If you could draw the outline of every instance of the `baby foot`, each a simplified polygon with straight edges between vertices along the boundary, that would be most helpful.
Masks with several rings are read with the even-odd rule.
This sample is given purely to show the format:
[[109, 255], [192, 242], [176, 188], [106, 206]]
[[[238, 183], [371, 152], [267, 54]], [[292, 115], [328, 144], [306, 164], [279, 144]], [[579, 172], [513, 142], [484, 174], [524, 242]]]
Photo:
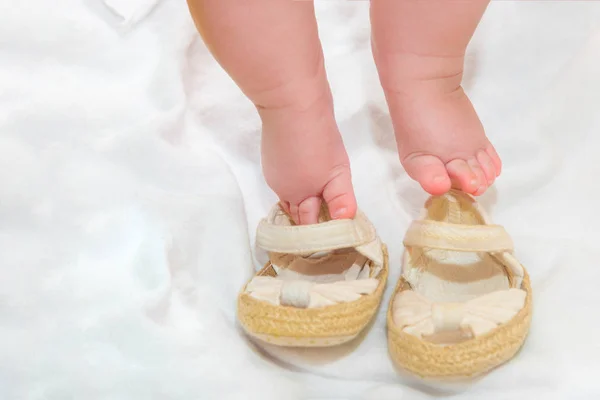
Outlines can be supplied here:
[[421, 85], [407, 85], [406, 90], [386, 93], [395, 130], [400, 159], [408, 175], [420, 183], [424, 190], [434, 195], [444, 194], [452, 187], [474, 195], [482, 195], [501, 172], [501, 161], [494, 148], [487, 138], [481, 123], [470, 101], [461, 87], [456, 84], [454, 90], [444, 90], [443, 79], [425, 87]]
[[327, 205], [332, 219], [354, 218], [357, 207], [352, 185], [349, 160], [334, 118], [332, 98], [328, 89], [313, 100], [275, 108], [258, 108], [263, 124], [262, 151], [263, 169], [266, 181], [280, 199], [282, 206], [297, 224], [316, 224], [323, 200]]
[[431, 194], [438, 195], [447, 192], [452, 186], [474, 195], [482, 194], [494, 181], [501, 171], [500, 159], [485, 134], [480, 121], [471, 103], [461, 86], [466, 48], [487, 5], [487, 1], [446, 2], [442, 1], [372, 1], [371, 3], [372, 37], [372, 48], [380, 78], [390, 110], [401, 161], [407, 173]]

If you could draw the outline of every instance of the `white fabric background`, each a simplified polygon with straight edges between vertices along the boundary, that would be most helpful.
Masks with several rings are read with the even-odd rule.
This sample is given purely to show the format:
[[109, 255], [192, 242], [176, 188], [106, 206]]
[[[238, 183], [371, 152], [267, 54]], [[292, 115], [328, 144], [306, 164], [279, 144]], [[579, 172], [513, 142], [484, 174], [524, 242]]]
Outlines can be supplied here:
[[[493, 189], [481, 199], [497, 222], [505, 225], [517, 244], [518, 256], [531, 272], [535, 294], [535, 315], [529, 341], [516, 360], [468, 387], [434, 390], [420, 387], [395, 374], [387, 355], [383, 310], [363, 342], [354, 347], [320, 351], [256, 350], [240, 333], [234, 316], [237, 291], [264, 258], [253, 249], [254, 226], [276, 199], [262, 181], [259, 162], [259, 123], [250, 105], [207, 53], [194, 28], [183, 0], [54, 0], [2, 0], [0, 10], [0, 399], [225, 399], [431, 399], [452, 394], [455, 399], [591, 399], [600, 397], [599, 285], [600, 191], [600, 2], [494, 1], [470, 46], [465, 86], [504, 162], [504, 173]], [[392, 271], [385, 302], [398, 276], [402, 234], [426, 197], [405, 175], [396, 157], [390, 123], [369, 51], [368, 2], [320, 1], [317, 8], [338, 117], [351, 159], [359, 202], [391, 249]]]

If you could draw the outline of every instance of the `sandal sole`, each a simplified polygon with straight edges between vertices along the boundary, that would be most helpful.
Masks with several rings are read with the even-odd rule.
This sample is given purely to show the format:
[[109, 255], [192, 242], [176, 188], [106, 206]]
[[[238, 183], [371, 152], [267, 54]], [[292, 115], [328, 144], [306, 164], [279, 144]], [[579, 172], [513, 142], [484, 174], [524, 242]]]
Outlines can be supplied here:
[[[245, 292], [245, 286], [238, 298], [238, 320], [245, 331], [248, 335], [270, 344], [287, 347], [326, 347], [339, 345], [353, 340], [367, 327], [379, 308], [386, 284], [388, 273], [388, 255], [387, 248], [383, 244], [384, 263], [381, 271], [378, 276], [379, 282], [377, 289], [371, 294], [349, 303], [342, 303], [320, 308], [306, 309], [284, 306], [279, 306], [255, 299]], [[275, 273], [268, 262], [256, 276], [274, 276]]]
[[410, 285], [402, 277], [399, 282], [390, 301], [387, 318], [388, 330], [388, 346], [390, 355], [396, 366], [414, 376], [425, 380], [448, 381], [462, 380], [475, 378], [488, 372], [512, 359], [522, 347], [528, 334], [532, 315], [532, 292], [528, 275], [526, 271], [521, 288], [527, 292], [525, 305], [510, 321], [496, 329], [482, 336], [456, 344], [442, 346], [424, 341], [404, 332], [394, 324], [392, 311], [395, 297], [400, 291], [409, 289]]

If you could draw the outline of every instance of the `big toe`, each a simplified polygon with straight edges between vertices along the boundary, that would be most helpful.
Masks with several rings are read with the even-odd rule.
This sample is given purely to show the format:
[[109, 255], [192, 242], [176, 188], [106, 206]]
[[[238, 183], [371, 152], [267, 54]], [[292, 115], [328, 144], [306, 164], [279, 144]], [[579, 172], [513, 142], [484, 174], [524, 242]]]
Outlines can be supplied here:
[[323, 190], [322, 198], [326, 203], [328, 207], [330, 215], [332, 219], [350, 219], [355, 217], [357, 210], [357, 204], [352, 184], [350, 169], [347, 165], [336, 172], [326, 185]]
[[433, 195], [441, 195], [449, 191], [451, 187], [451, 180], [444, 164], [438, 157], [430, 155], [416, 155], [406, 157], [402, 163], [408, 175], [419, 183], [425, 191]]

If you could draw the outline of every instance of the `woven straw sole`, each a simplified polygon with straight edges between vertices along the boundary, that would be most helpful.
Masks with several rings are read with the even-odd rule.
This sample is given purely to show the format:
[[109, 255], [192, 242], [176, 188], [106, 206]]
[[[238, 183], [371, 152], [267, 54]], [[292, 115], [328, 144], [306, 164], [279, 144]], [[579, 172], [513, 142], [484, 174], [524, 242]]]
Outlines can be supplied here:
[[397, 293], [411, 288], [407, 281], [401, 278], [391, 299], [387, 317], [388, 331], [388, 346], [391, 357], [398, 367], [420, 378], [436, 380], [457, 380], [474, 378], [487, 372], [513, 358], [523, 344], [528, 334], [532, 311], [532, 293], [528, 275], [526, 271], [521, 288], [527, 292], [525, 305], [513, 319], [496, 329], [480, 337], [456, 344], [443, 346], [424, 341], [416, 337], [403, 332], [394, 324], [392, 315], [393, 303]]
[[[352, 340], [368, 325], [380, 305], [388, 274], [388, 255], [387, 248], [383, 244], [384, 265], [378, 276], [379, 284], [374, 292], [350, 303], [342, 303], [320, 308], [304, 309], [292, 307], [275, 305], [253, 298], [245, 292], [245, 286], [238, 297], [238, 318], [241, 325], [248, 335], [268, 343], [282, 346], [297, 347], [322, 347], [338, 345]], [[269, 262], [256, 276], [275, 276], [275, 272]]]

